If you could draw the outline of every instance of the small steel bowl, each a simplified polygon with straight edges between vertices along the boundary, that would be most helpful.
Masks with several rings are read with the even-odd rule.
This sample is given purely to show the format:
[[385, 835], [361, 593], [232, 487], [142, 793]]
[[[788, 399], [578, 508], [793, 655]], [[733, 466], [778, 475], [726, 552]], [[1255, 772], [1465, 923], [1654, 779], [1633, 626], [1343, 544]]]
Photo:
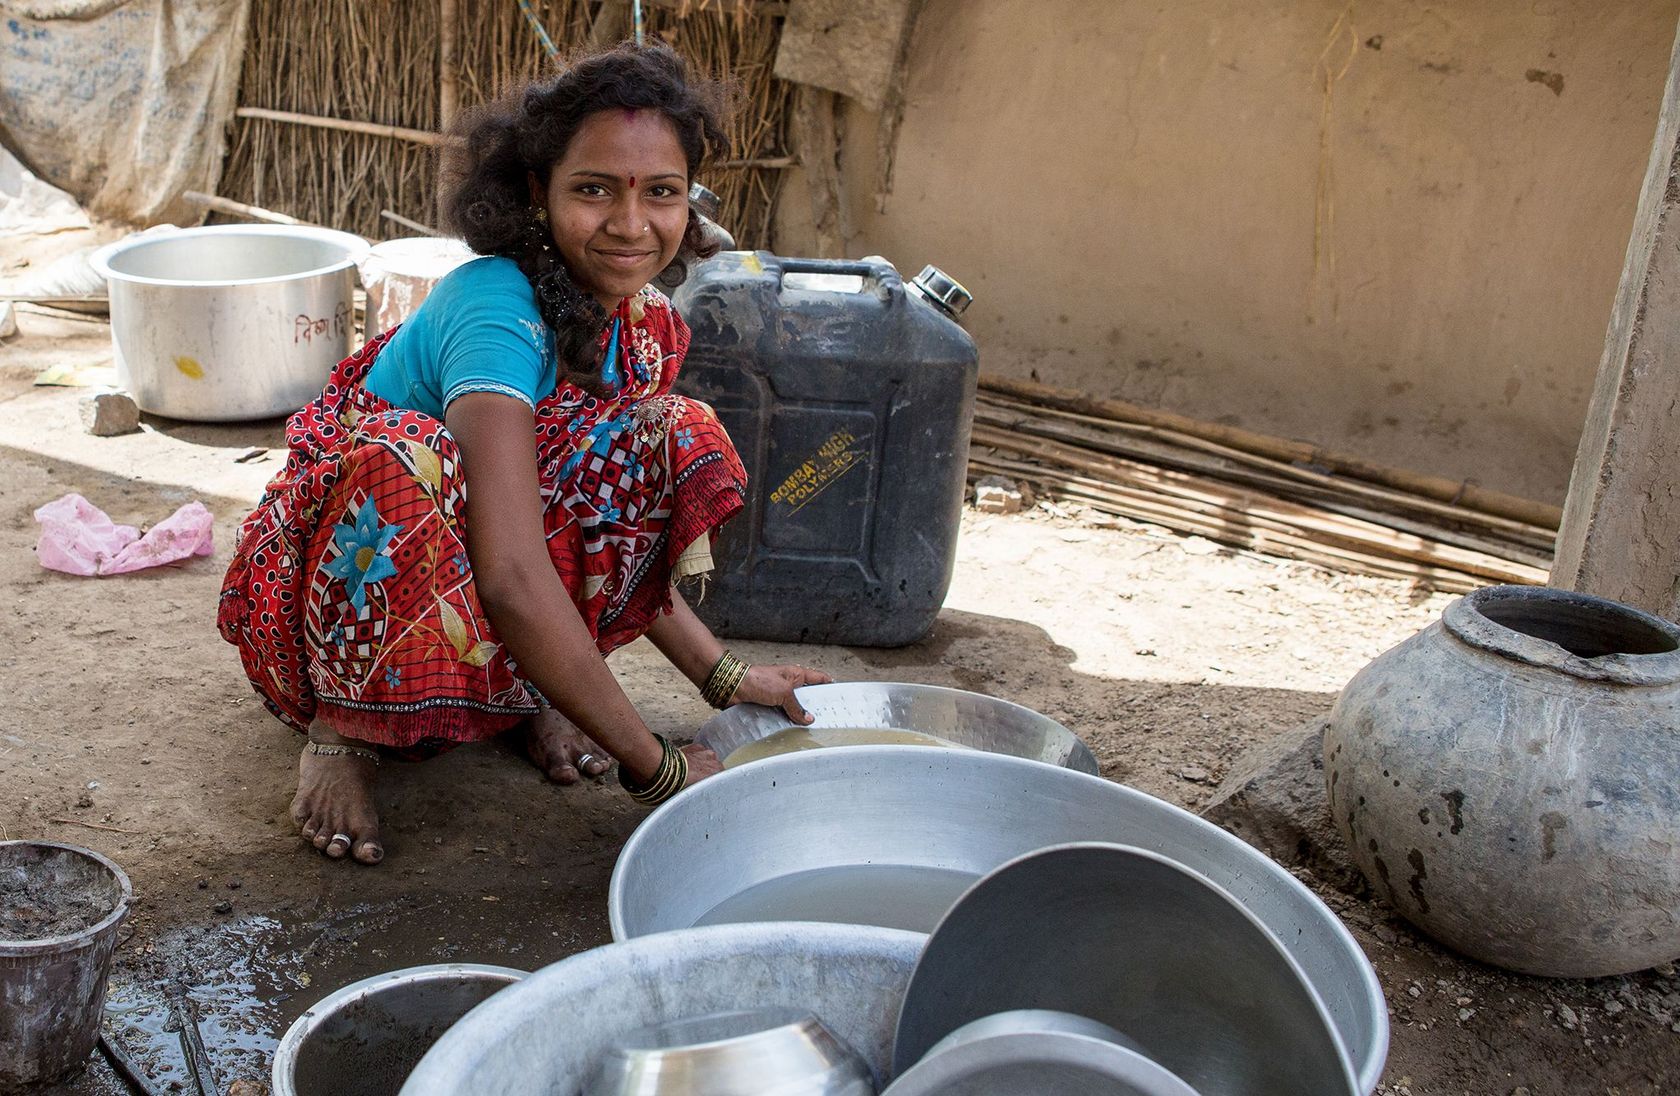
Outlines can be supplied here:
[[1078, 1014], [1048, 1009], [1013, 1009], [975, 1019], [947, 1035], [883, 1092], [883, 1096], [1010, 1096], [1030, 1090], [1036, 1096], [1198, 1096], [1193, 1090], [1173, 1073], [1152, 1060], [1139, 1044], [1111, 1026]]
[[271, 1086], [274, 1096], [393, 1096], [425, 1053], [458, 1020], [494, 994], [526, 977], [526, 972], [504, 967], [474, 964], [435, 964], [396, 970], [364, 979], [331, 993], [304, 1012], [282, 1037], [274, 1055]]
[[1004, 1034], [1060, 1032], [1098, 1039], [1141, 1052], [1141, 1046], [1118, 1030], [1102, 1022], [1070, 1012], [1050, 1009], [1023, 1009], [1003, 1011], [979, 1018], [961, 1026], [934, 1045], [925, 1057], [957, 1044]]
[[615, 1040], [584, 1089], [583, 1096], [729, 1096], [750, 1092], [789, 1096], [876, 1096], [874, 1078], [863, 1058], [812, 1014], [796, 1009], [770, 1008], [713, 1014], [651, 1026]]
[[881, 1096], [1063, 1096], [1199, 1096], [1181, 1079], [1140, 1052], [1104, 1039], [1062, 1030], [1000, 1032], [941, 1044], [890, 1085]]

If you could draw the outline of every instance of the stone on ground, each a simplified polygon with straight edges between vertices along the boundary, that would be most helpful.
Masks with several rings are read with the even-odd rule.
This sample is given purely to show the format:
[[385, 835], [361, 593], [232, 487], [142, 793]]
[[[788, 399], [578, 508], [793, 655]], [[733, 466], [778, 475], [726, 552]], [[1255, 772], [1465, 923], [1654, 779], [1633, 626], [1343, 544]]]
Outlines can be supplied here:
[[1362, 893], [1366, 887], [1329, 815], [1322, 759], [1322, 742], [1327, 723], [1320, 717], [1248, 749], [1238, 757], [1201, 815], [1258, 848], [1287, 868], [1306, 868], [1325, 883], [1350, 894]]
[[1016, 513], [1028, 506], [1022, 489], [1013, 481], [998, 475], [989, 475], [977, 480], [975, 488], [975, 508], [983, 512], [1003, 514]]
[[133, 399], [125, 393], [115, 392], [103, 392], [82, 397], [78, 405], [85, 431], [97, 437], [111, 437], [135, 432], [140, 429], [139, 409]]

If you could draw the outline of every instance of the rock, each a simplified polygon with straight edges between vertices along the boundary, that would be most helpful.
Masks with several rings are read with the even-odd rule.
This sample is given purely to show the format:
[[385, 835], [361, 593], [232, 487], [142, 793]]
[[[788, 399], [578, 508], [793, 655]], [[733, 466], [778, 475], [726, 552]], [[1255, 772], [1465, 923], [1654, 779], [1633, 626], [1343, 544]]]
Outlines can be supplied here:
[[1006, 514], [1019, 512], [1025, 508], [1026, 502], [1019, 487], [1012, 481], [1000, 476], [990, 475], [977, 480], [975, 491], [975, 508], [983, 512]]
[[1367, 886], [1351, 858], [1329, 815], [1321, 751], [1326, 720], [1318, 718], [1245, 751], [1234, 762], [1201, 815], [1260, 849], [1286, 867], [1305, 867], [1327, 884], [1352, 895], [1364, 894]]
[[113, 392], [103, 392], [82, 397], [78, 404], [84, 428], [90, 434], [100, 437], [118, 436], [138, 431], [140, 427], [139, 410], [133, 399], [125, 393]]
[[224, 899], [215, 903], [213, 907], [214, 912], [221, 914], [226, 914], [231, 913], [233, 907], [231, 901]]
[[232, 1082], [227, 1091], [226, 1096], [270, 1096], [270, 1087], [263, 1082], [244, 1079], [239, 1079]]
[[12, 301], [0, 301], [0, 339], [6, 338], [16, 335], [18, 330]]

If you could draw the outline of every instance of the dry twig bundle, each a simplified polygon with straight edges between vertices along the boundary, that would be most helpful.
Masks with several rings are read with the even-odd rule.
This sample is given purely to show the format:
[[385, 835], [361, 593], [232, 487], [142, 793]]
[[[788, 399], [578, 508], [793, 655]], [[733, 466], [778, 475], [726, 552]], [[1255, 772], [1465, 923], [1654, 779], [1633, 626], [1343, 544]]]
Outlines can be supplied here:
[[[370, 122], [431, 133], [440, 129], [441, 3], [432, 0], [254, 0], [239, 105], [330, 119]], [[425, 223], [436, 223], [438, 172], [436, 148], [413, 141], [323, 128], [267, 118], [238, 117], [218, 192], [224, 197], [378, 239], [392, 231], [382, 208]], [[753, 163], [785, 159], [790, 87], [771, 75], [785, 5], [743, 0], [680, 0], [648, 7], [647, 32], [667, 40], [701, 70], [729, 80], [738, 92], [725, 164], [701, 180], [722, 197], [722, 220], [744, 247], [766, 247], [782, 171]], [[513, 0], [460, 5], [457, 74], [460, 106], [468, 109], [555, 65]], [[563, 53], [582, 48], [604, 4], [598, 0], [531, 0], [536, 15]]]
[[1410, 579], [1449, 592], [1461, 592], [1494, 582], [1540, 584], [1546, 581], [1557, 524], [1555, 508], [1464, 485], [1452, 492], [1435, 477], [1375, 466], [1289, 441], [1018, 381], [985, 377], [975, 415], [970, 475], [1002, 474], [1098, 510], [1198, 535], [1226, 544], [1351, 572]]

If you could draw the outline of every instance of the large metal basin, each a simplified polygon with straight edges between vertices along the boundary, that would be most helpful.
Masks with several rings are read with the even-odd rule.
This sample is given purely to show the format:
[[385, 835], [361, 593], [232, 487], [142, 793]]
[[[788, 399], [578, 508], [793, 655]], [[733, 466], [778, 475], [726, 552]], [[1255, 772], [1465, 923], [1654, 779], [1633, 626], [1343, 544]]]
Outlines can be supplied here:
[[588, 951], [544, 968], [472, 1010], [439, 1039], [407, 1079], [400, 1096], [567, 1096], [578, 1091], [615, 1039], [636, 1029], [748, 1006], [808, 1010], [862, 1055], [880, 1080], [890, 1068], [893, 1029], [904, 990], [926, 937], [920, 934], [870, 927], [792, 923], [718, 926], [657, 935]]
[[320, 393], [334, 365], [348, 354], [354, 334], [355, 261], [369, 246], [361, 237], [326, 229], [271, 225], [229, 225], [131, 237], [99, 250], [90, 258], [94, 268], [108, 280], [113, 341], [119, 380], [145, 412], [194, 421], [236, 421], [270, 417], [294, 411]]
[[[799, 688], [795, 695], [815, 718], [812, 728], [881, 729], [914, 731], [935, 736], [978, 750], [1021, 757], [1096, 775], [1100, 769], [1090, 749], [1070, 730], [1036, 711], [987, 695], [941, 687], [907, 683], [845, 682]], [[695, 739], [724, 759], [744, 745], [794, 726], [780, 709], [744, 704], [729, 708], [700, 727]]]
[[996, 754], [897, 746], [857, 747], [786, 755], [727, 770], [683, 793], [654, 812], [627, 841], [610, 880], [609, 916], [615, 940], [692, 926], [726, 900], [767, 881], [810, 870], [858, 865], [902, 865], [984, 875], [1013, 858], [1046, 846], [1083, 840], [1138, 846], [1180, 863], [1230, 893], [1274, 935], [1305, 972], [1335, 1023], [1365, 1093], [1375, 1089], [1388, 1048], [1387, 1010], [1374, 970], [1346, 928], [1321, 901], [1284, 869], [1230, 833], [1164, 801], [1094, 776]]

